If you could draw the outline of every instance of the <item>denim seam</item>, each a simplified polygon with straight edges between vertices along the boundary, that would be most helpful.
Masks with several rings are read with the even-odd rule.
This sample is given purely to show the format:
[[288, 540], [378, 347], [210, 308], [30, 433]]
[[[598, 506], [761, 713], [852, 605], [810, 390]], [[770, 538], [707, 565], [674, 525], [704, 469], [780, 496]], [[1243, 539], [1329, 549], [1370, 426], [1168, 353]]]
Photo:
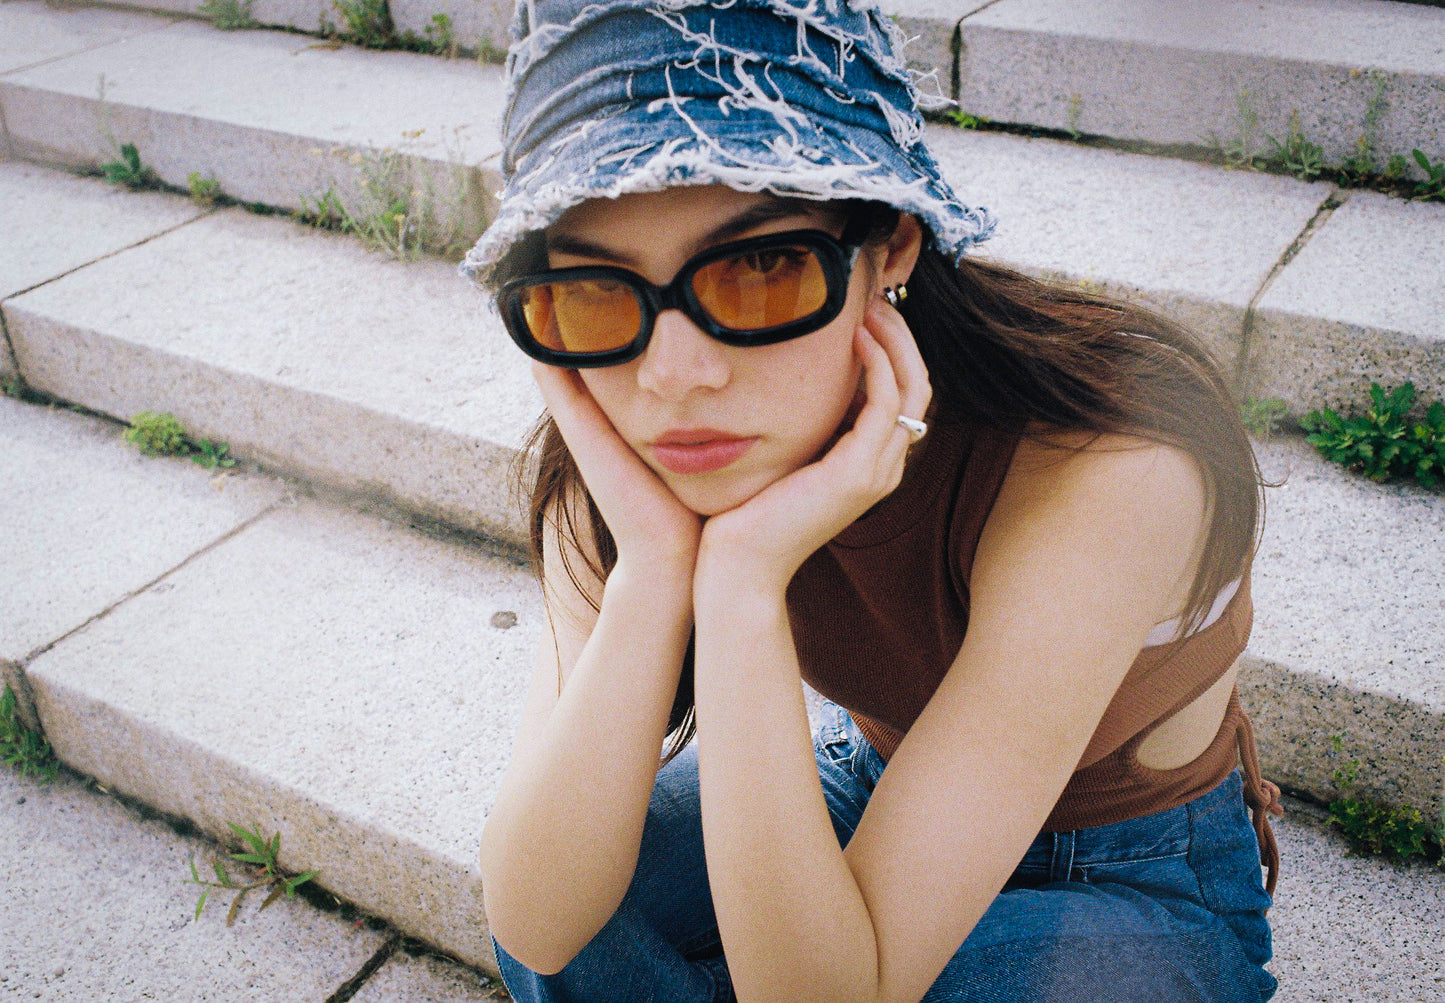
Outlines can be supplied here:
[[1187, 857], [1189, 851], [1185, 849], [1177, 852], [1145, 857], [1123, 857], [1112, 859], [1080, 863], [1076, 861], [1073, 866], [1079, 869], [1084, 870], [1095, 867], [1155, 862]]

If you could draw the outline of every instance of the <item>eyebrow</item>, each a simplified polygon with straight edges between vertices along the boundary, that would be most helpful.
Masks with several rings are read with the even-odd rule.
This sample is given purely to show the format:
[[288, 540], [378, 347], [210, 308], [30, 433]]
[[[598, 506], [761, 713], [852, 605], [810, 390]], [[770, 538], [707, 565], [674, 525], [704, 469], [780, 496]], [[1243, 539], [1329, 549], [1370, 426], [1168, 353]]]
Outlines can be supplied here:
[[[809, 207], [797, 200], [775, 199], [750, 207], [697, 239], [687, 252], [689, 258], [710, 246], [725, 242], [763, 224], [774, 220], [806, 215]], [[548, 251], [600, 259], [630, 266], [637, 264], [626, 252], [563, 233], [555, 235], [548, 234], [546, 244]]]

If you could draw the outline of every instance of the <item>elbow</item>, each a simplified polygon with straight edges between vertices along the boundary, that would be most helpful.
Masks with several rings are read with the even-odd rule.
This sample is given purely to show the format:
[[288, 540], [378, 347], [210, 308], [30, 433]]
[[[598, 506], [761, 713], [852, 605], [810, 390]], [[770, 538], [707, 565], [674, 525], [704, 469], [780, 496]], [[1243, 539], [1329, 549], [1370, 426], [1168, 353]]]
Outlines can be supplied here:
[[555, 975], [567, 966], [590, 940], [594, 933], [579, 941], [577, 932], [563, 929], [560, 923], [550, 920], [538, 910], [526, 908], [526, 903], [509, 902], [504, 887], [499, 889], [496, 882], [487, 882], [484, 874], [483, 885], [483, 907], [490, 935], [513, 960], [539, 975]]

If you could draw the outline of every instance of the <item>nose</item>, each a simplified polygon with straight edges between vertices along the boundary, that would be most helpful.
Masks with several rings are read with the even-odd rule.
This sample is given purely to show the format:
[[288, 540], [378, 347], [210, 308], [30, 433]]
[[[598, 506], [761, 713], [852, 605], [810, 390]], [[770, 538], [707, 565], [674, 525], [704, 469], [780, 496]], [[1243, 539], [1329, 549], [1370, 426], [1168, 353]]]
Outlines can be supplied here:
[[696, 390], [716, 390], [726, 386], [731, 375], [728, 347], [708, 336], [678, 309], [667, 309], [658, 313], [653, 333], [641, 358], [637, 378], [641, 388], [664, 398], [679, 399]]

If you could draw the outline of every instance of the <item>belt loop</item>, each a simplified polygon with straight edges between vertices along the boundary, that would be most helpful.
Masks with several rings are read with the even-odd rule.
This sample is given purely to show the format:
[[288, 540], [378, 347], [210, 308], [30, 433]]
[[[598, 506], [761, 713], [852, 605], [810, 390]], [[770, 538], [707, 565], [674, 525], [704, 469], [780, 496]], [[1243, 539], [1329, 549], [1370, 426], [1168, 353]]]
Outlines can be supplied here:
[[1050, 880], [1054, 882], [1068, 881], [1072, 872], [1075, 849], [1076, 832], [1072, 831], [1053, 833], [1054, 846], [1050, 869]]

